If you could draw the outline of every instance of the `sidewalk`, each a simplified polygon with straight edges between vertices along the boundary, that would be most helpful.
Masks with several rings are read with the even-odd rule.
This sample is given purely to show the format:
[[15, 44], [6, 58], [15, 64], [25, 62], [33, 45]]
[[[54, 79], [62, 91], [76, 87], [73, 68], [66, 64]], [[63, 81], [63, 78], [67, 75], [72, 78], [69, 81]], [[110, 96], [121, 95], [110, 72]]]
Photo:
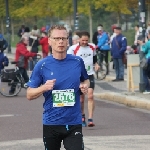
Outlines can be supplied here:
[[[105, 80], [100, 81], [96, 81], [96, 84], [94, 96], [101, 99], [106, 100], [112, 101], [115, 102], [126, 105], [132, 107], [145, 109], [150, 110], [150, 94], [146, 94], [140, 93], [138, 89], [133, 92], [129, 92], [127, 89], [127, 69], [125, 69], [125, 80], [123, 81], [116, 82], [112, 82], [113, 79], [115, 79], [115, 73], [113, 69], [112, 68], [111, 63], [110, 67], [110, 71], [109, 75], [106, 76]], [[100, 90], [97, 90], [98, 89]]]
[[[96, 80], [96, 84], [94, 92], [94, 96], [96, 97], [104, 100], [108, 100], [123, 104], [131, 107], [135, 107], [145, 109], [150, 110], [150, 94], [144, 94], [139, 92], [137, 88], [134, 93], [132, 92], [128, 92], [127, 89], [127, 71], [125, 68], [125, 80], [120, 82], [112, 82], [111, 80], [115, 79], [115, 72], [113, 68], [112, 70], [112, 63], [110, 63], [110, 71], [109, 75], [106, 76], [105, 80], [99, 81]], [[11, 51], [11, 53], [7, 53], [7, 49], [5, 52], [7, 56], [10, 60], [14, 60], [15, 56], [15, 48], [12, 48]]]

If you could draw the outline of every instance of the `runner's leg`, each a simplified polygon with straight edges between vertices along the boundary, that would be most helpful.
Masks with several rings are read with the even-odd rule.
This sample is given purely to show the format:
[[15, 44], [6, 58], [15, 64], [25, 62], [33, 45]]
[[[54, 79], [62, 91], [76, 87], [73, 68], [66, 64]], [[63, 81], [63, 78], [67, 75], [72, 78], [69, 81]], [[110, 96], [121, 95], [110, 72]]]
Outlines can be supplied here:
[[66, 150], [84, 150], [83, 138], [82, 131], [82, 125], [73, 125], [71, 128], [69, 127], [68, 135], [66, 137], [63, 141], [64, 146]]
[[93, 94], [95, 85], [94, 79], [94, 75], [90, 75], [89, 78], [90, 82], [90, 86], [88, 90], [88, 111], [89, 115], [88, 120], [88, 126], [91, 127], [95, 126], [93, 122], [93, 116], [95, 105], [94, 98]]

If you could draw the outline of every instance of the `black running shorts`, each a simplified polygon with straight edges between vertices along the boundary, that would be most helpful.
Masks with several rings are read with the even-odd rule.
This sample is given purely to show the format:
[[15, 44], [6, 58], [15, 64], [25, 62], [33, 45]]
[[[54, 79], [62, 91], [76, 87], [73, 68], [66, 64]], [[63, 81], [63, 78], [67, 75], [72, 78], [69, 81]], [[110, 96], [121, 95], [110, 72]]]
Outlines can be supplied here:
[[94, 75], [89, 75], [90, 87], [88, 87], [94, 89], [95, 88], [95, 84]]
[[83, 138], [82, 131], [82, 125], [67, 125], [69, 126], [61, 125], [43, 125], [43, 140], [45, 148], [45, 150], [60, 150], [62, 140], [63, 142], [64, 148], [67, 150], [84, 150]]

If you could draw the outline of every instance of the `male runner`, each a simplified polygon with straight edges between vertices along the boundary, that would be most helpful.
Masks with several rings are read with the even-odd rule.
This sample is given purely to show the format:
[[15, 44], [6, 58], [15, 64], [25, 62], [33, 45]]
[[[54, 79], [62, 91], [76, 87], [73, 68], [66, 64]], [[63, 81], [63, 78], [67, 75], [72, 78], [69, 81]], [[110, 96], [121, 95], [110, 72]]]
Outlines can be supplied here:
[[44, 109], [43, 116], [43, 139], [45, 147], [45, 150], [60, 150], [61, 142], [62, 140], [66, 150], [84, 150], [83, 144], [82, 125], [82, 120], [80, 104], [80, 90], [85, 94], [88, 92], [89, 82], [87, 72], [86, 72], [83, 60], [79, 57], [66, 54], [66, 51], [68, 43], [68, 36], [67, 31], [65, 27], [60, 25], [56, 25], [51, 27], [48, 34], [48, 39], [49, 43], [52, 48], [52, 55], [48, 56], [42, 60], [37, 63], [34, 69], [30, 79], [28, 83], [29, 88], [27, 90], [27, 99], [32, 100], [37, 98], [43, 94], [45, 101], [43, 105]]
[[[70, 47], [67, 52], [68, 54], [72, 54], [81, 57], [83, 59], [85, 66], [86, 69], [89, 77], [90, 83], [90, 87], [88, 89], [88, 114], [89, 112], [88, 121], [88, 126], [91, 127], [95, 126], [95, 124], [93, 122], [93, 118], [94, 106], [95, 108], [93, 93], [95, 84], [94, 79], [94, 73], [95, 73], [93, 69], [93, 63], [95, 67], [96, 72], [99, 68], [99, 66], [97, 62], [96, 50], [96, 46], [92, 43], [87, 43], [89, 42], [89, 38], [90, 36], [88, 32], [84, 31], [82, 31], [81, 33], [80, 31], [80, 36], [79, 43]], [[81, 104], [82, 116], [82, 125], [83, 127], [87, 126], [85, 119], [84, 106], [84, 95], [83, 93], [80, 97]]]

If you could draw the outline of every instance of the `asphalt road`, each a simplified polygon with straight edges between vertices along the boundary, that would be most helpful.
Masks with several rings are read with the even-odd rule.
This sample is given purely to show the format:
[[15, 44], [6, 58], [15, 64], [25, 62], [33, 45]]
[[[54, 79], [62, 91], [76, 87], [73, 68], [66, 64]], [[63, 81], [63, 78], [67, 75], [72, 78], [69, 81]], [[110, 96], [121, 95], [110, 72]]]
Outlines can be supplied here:
[[[94, 118], [94, 122], [96, 126], [92, 128], [87, 127], [83, 128], [84, 139], [85, 145], [85, 150], [145, 150], [149, 150], [150, 144], [150, 111], [148, 111], [132, 108], [127, 107], [119, 104], [105, 101], [101, 100], [96, 100], [96, 105]], [[17, 97], [9, 98], [4, 97], [0, 94], [0, 149], [9, 150], [40, 150], [44, 149], [42, 141], [42, 104], [44, 100], [42, 96], [36, 100], [32, 101], [28, 101], [25, 97], [25, 92], [24, 88]], [[86, 117], [87, 115], [87, 102], [86, 104]]]

